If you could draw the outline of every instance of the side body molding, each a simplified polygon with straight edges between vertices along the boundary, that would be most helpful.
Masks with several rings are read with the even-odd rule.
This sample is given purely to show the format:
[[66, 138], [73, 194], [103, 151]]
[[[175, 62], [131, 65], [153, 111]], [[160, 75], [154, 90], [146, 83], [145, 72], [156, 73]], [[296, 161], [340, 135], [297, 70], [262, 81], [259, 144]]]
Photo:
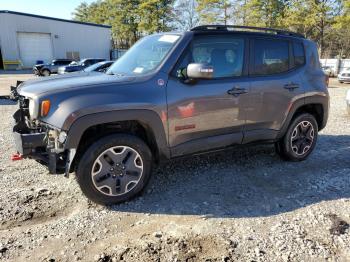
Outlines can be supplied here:
[[152, 131], [159, 150], [160, 155], [166, 158], [170, 158], [170, 152], [165, 131], [164, 126], [162, 121], [156, 112], [149, 110], [139, 109], [134, 110], [118, 110], [89, 114], [76, 119], [68, 129], [68, 133], [67, 140], [65, 145], [65, 149], [75, 149], [77, 148], [84, 133], [88, 128], [96, 125], [114, 122], [123, 121], [137, 121], [147, 128], [147, 129]]

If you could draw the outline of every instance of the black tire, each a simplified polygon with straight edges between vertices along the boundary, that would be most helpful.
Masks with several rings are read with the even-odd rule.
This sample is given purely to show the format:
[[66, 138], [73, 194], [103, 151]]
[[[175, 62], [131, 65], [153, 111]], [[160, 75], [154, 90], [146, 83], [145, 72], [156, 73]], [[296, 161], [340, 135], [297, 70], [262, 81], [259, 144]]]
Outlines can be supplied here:
[[344, 82], [343, 81], [339, 81], [339, 83], [343, 84]]
[[[292, 120], [290, 125], [286, 133], [282, 139], [276, 143], [276, 151], [284, 160], [291, 161], [295, 162], [300, 161], [307, 159], [314, 149], [316, 145], [318, 136], [318, 125], [316, 120], [314, 116], [308, 113], [304, 113], [297, 116]], [[309, 127], [308, 131], [304, 132], [309, 134], [301, 134], [304, 131], [296, 131], [298, 126], [298, 130], [303, 129]], [[311, 137], [313, 138], [311, 143]], [[300, 139], [297, 135], [299, 136], [300, 133]], [[311, 132], [313, 128], [313, 133]]]
[[[148, 146], [139, 138], [135, 136], [124, 134], [114, 134], [101, 138], [89, 147], [85, 152], [79, 162], [76, 172], [77, 181], [82, 191], [89, 199], [98, 204], [109, 205], [121, 203], [129, 200], [140, 194], [146, 186], [150, 179], [152, 167], [152, 154]], [[101, 158], [101, 154], [110, 150], [115, 150], [116, 147], [124, 147], [129, 148], [137, 152], [141, 158], [143, 166], [143, 170], [140, 172], [139, 179], [130, 190], [119, 195], [107, 195], [107, 192], [103, 192], [95, 186], [96, 178], [94, 182], [93, 168], [97, 165], [95, 161]], [[118, 179], [121, 186], [123, 175], [117, 175], [113, 172], [113, 178], [108, 173], [108, 181], [113, 181], [112, 179]], [[109, 186], [109, 194], [112, 194], [112, 190]], [[102, 173], [102, 164], [100, 168], [99, 173]], [[120, 164], [112, 163], [115, 167]], [[124, 190], [126, 191], [129, 184], [128, 183]], [[134, 165], [136, 165], [136, 157], [134, 160]], [[129, 175], [124, 174], [126, 178]]]
[[42, 69], [41, 75], [47, 77], [45, 76], [50, 76], [51, 74], [51, 73], [48, 69], [44, 69], [43, 71]]

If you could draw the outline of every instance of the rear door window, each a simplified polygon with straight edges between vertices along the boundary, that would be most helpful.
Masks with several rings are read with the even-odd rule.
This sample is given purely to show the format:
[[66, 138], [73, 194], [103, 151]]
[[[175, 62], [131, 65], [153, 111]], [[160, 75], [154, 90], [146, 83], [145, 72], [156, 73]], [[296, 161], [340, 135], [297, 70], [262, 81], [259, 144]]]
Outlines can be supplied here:
[[258, 76], [279, 74], [280, 73], [287, 72], [289, 69], [289, 41], [285, 40], [271, 39], [255, 39], [254, 44], [252, 74]]

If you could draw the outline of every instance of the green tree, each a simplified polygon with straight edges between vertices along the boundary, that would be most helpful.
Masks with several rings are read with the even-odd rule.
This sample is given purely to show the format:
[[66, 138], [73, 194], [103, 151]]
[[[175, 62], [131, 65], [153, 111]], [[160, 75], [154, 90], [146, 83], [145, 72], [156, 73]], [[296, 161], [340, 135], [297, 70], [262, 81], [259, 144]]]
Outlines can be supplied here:
[[199, 15], [201, 23], [208, 24], [223, 24], [227, 25], [232, 17], [232, 8], [233, 4], [232, 1], [226, 0], [200, 0], [196, 1], [198, 2], [197, 10], [199, 13]]
[[340, 2], [340, 7], [339, 14], [335, 18], [335, 22], [332, 27], [331, 33], [328, 36], [327, 43], [331, 43], [330, 44], [327, 50], [327, 55], [330, 57], [335, 56], [340, 58], [345, 57], [350, 58], [350, 29], [349, 25], [350, 21], [350, 0], [344, 0]]
[[335, 22], [338, 15], [341, 9], [341, 5], [339, 0], [291, 0], [291, 3], [285, 13], [285, 17], [283, 21], [283, 25], [291, 30], [299, 32], [303, 34], [307, 37], [317, 42], [320, 49], [320, 54], [322, 58], [325, 53], [327, 46], [326, 40], [328, 35], [333, 31], [332, 27]]
[[245, 14], [244, 21], [245, 25], [265, 27], [273, 27], [271, 28], [281, 27], [282, 22], [285, 17], [285, 11], [288, 5], [289, 1], [283, 0], [247, 0], [243, 5], [242, 10], [243, 8]]
[[74, 20], [76, 20], [84, 22], [90, 21], [89, 20], [91, 12], [92, 11], [90, 7], [86, 2], [82, 2], [75, 10], [72, 14], [74, 18]]
[[173, 8], [174, 0], [145, 0], [140, 3], [138, 7], [138, 11], [140, 18], [139, 22], [138, 27], [140, 31], [146, 34], [157, 32], [162, 32], [171, 30], [171, 12]]
[[128, 48], [138, 40], [141, 36], [155, 32], [166, 31], [170, 29], [171, 19], [171, 13], [173, 6], [173, 0], [148, 0], [144, 1], [138, 0], [100, 0], [90, 4], [83, 3], [78, 6], [73, 14], [75, 20], [110, 25], [112, 26], [112, 35], [114, 47], [123, 48]]

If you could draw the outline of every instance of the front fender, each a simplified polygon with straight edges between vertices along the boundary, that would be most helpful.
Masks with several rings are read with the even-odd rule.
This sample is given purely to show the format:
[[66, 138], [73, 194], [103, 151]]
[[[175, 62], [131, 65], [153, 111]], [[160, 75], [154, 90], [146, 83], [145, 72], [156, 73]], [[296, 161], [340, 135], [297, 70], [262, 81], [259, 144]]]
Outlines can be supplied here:
[[75, 120], [70, 127], [67, 133], [67, 139], [65, 145], [65, 149], [75, 149], [77, 148], [84, 133], [88, 128], [96, 125], [114, 122], [123, 121], [137, 121], [148, 128], [153, 132], [157, 145], [160, 154], [167, 158], [170, 158], [170, 153], [164, 125], [162, 121], [156, 112], [149, 110], [137, 109], [135, 110], [118, 110], [89, 114], [81, 117]]

